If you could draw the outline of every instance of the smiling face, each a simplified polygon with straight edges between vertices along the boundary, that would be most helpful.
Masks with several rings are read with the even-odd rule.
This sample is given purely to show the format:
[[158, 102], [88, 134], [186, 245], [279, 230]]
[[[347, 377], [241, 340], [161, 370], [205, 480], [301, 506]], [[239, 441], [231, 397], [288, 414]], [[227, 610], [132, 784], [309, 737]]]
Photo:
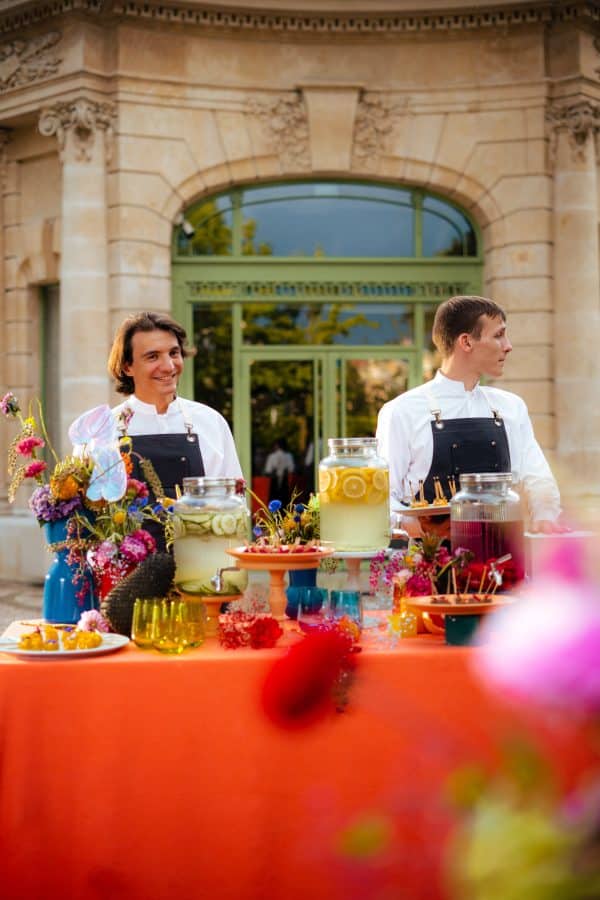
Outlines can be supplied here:
[[183, 369], [183, 356], [177, 337], [172, 332], [160, 329], [149, 331], [136, 331], [131, 338], [132, 363], [122, 365], [124, 373], [133, 379], [135, 394], [141, 401], [154, 405], [159, 413], [165, 412], [169, 404], [175, 398], [178, 381]]
[[502, 317], [490, 317], [484, 314], [480, 318], [481, 332], [478, 338], [473, 335], [468, 335], [470, 350], [470, 365], [474, 374], [479, 377], [484, 375], [493, 378], [500, 377], [503, 373], [505, 360], [513, 348], [507, 336], [506, 323]]

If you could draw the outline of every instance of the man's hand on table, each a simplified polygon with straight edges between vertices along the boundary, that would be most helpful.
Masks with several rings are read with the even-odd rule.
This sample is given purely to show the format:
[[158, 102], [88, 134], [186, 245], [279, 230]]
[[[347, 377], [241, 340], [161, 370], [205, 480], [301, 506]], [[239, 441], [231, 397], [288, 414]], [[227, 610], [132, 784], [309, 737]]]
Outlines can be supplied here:
[[542, 520], [532, 521], [529, 529], [531, 533], [544, 534], [556, 534], [567, 533], [571, 531], [570, 527], [559, 520], [550, 520], [540, 519]]

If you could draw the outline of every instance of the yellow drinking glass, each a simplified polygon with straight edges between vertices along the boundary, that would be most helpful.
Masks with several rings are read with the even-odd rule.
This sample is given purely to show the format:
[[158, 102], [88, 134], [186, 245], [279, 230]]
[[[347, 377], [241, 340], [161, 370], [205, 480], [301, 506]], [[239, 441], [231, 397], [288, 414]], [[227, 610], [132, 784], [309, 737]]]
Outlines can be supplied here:
[[131, 637], [137, 646], [143, 649], [152, 649], [154, 640], [154, 628], [155, 608], [159, 608], [160, 600], [156, 598], [148, 599], [139, 599], [135, 599], [132, 621]]
[[198, 598], [188, 598], [180, 603], [180, 609], [182, 618], [185, 647], [190, 649], [198, 647], [204, 643], [206, 631], [207, 617], [206, 607], [203, 601]]
[[163, 653], [173, 655], [182, 653], [186, 646], [184, 616], [181, 608], [183, 603], [173, 600], [162, 600], [154, 609], [153, 625], [154, 629], [153, 647]]

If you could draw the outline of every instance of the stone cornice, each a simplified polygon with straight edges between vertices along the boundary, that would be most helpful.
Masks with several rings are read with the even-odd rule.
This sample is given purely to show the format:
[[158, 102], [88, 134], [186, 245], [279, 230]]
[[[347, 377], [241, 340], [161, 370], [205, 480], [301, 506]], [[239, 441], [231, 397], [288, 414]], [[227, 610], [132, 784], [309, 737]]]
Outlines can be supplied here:
[[[397, 12], [351, 12], [277, 11], [261, 9], [258, 2], [255, 9], [224, 7], [214, 3], [190, 2], [174, 0], [48, 0], [44, 3], [7, 4], [11, 9], [0, 10], [0, 31], [5, 33], [22, 29], [59, 15], [77, 11], [113, 19], [125, 18], [202, 27], [213, 30], [256, 31], [295, 35], [322, 34], [355, 34], [377, 36], [421, 32], [442, 32], [540, 24], [545, 25], [563, 22], [600, 22], [600, 0], [574, 0], [557, 3], [553, 0], [508, 3], [492, 2], [476, 7], [460, 1], [450, 10], [422, 10], [423, 4], [415, 3], [413, 11], [404, 9]], [[298, 0], [297, 6], [301, 11], [302, 1]]]

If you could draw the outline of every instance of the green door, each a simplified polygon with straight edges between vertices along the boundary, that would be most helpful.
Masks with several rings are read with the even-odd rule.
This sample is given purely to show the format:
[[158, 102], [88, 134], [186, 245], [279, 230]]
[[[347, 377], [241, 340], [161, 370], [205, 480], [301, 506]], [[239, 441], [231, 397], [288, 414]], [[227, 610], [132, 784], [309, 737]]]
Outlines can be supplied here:
[[316, 469], [320, 458], [327, 454], [327, 438], [343, 436], [366, 436], [374, 434], [378, 410], [384, 402], [401, 393], [418, 380], [415, 353], [391, 353], [389, 348], [325, 348], [313, 345], [300, 348], [252, 348], [242, 354], [239, 433], [245, 437], [237, 445], [245, 472], [249, 472], [263, 499], [270, 484], [256, 480], [265, 477], [265, 462], [276, 441], [283, 444], [294, 460], [294, 472], [289, 484], [304, 492], [314, 490]]
[[179, 385], [182, 393], [219, 409], [231, 424], [246, 479], [264, 477], [265, 462], [275, 440], [283, 440], [294, 458], [294, 477], [300, 487], [312, 488], [318, 458], [326, 454], [328, 437], [373, 435], [380, 406], [389, 399], [433, 376], [438, 362], [431, 341], [431, 326], [437, 304], [456, 293], [480, 293], [482, 268], [479, 231], [464, 210], [418, 188], [383, 183], [307, 181], [239, 187], [202, 200], [187, 209], [173, 235], [173, 313], [191, 335], [198, 354]]

